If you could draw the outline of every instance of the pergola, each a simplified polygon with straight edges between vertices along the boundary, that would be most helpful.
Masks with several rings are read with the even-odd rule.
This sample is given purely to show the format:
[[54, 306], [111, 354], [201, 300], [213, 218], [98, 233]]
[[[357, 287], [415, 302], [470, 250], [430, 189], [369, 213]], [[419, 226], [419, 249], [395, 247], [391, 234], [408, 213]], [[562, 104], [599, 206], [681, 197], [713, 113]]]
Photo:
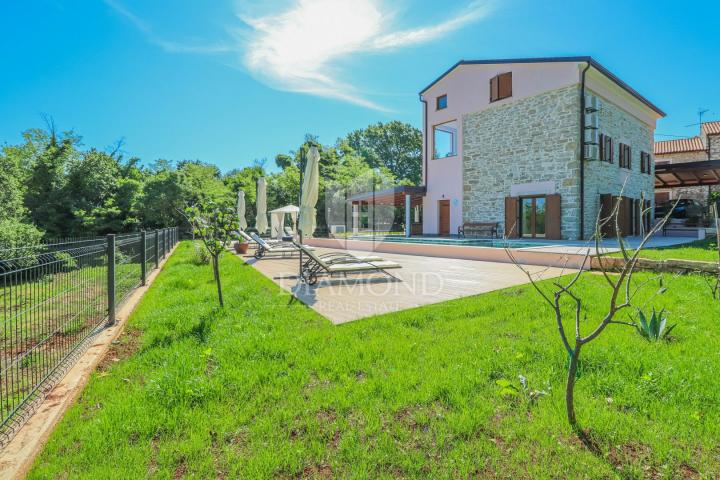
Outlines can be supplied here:
[[360, 205], [364, 204], [373, 206], [380, 205], [399, 207], [405, 207], [405, 235], [409, 237], [411, 234], [411, 214], [412, 210], [415, 206], [422, 205], [424, 196], [426, 192], [426, 186], [398, 186], [392, 188], [369, 192], [365, 192], [348, 197], [347, 201], [354, 205]]
[[672, 188], [720, 185], [720, 160], [710, 160], [708, 161], [699, 161], [683, 163], [656, 165], [655, 170], [655, 188]]

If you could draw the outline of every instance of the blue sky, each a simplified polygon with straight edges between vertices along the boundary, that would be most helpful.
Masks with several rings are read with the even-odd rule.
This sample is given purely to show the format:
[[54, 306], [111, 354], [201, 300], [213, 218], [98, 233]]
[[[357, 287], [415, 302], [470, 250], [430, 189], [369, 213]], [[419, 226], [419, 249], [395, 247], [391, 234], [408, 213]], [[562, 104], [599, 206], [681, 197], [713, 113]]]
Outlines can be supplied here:
[[0, 62], [0, 143], [18, 143], [23, 129], [43, 125], [42, 114], [51, 115], [60, 129], [74, 129], [83, 136], [85, 145], [103, 148], [124, 137], [126, 154], [136, 155], [149, 163], [156, 159], [199, 159], [217, 164], [224, 170], [245, 166], [257, 158], [269, 158], [298, 146], [306, 133], [318, 134], [322, 142], [331, 143], [351, 130], [376, 122], [397, 119], [421, 126], [421, 110], [417, 92], [459, 59], [591, 55], [668, 113], [656, 133], [689, 137], [697, 133], [697, 108], [709, 109], [704, 119], [720, 119], [720, 54], [716, 32], [720, 31], [720, 2], [622, 1], [591, 2], [510, 0], [506, 1], [314, 0], [261, 1], [205, 0], [43, 0], [10, 2], [5, 0], [0, 18]]

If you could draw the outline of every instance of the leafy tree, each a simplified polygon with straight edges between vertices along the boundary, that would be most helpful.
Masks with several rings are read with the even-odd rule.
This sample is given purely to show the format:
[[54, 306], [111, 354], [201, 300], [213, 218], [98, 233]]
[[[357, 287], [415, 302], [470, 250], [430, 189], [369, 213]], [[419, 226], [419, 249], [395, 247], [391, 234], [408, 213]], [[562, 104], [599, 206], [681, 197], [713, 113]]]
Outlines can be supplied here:
[[398, 121], [392, 121], [388, 123], [379, 123], [351, 132], [346, 138], [347, 143], [373, 167], [386, 167], [398, 180], [405, 180], [413, 184], [421, 183], [422, 139], [422, 132], [409, 124]]
[[24, 186], [22, 183], [21, 169], [16, 156], [8, 153], [7, 147], [0, 156], [0, 206], [0, 220], [17, 219], [23, 217], [26, 213], [23, 203]]
[[219, 265], [219, 257], [226, 249], [231, 239], [232, 232], [238, 229], [237, 216], [232, 208], [215, 204], [211, 201], [194, 206], [186, 208], [185, 212], [189, 221], [193, 227], [194, 234], [201, 239], [212, 260], [213, 273], [217, 288], [218, 299], [221, 309], [224, 305]]
[[32, 135], [32, 144], [26, 147], [35, 151], [35, 158], [29, 160], [28, 164], [29, 172], [26, 183], [27, 187], [25, 194], [25, 205], [28, 209], [33, 223], [51, 235], [61, 235], [65, 233], [67, 226], [72, 220], [72, 214], [65, 188], [69, 163], [77, 158], [78, 154], [77, 147], [81, 139], [71, 132], [67, 132], [59, 136], [52, 130], [45, 135], [39, 131], [34, 131]]
[[141, 198], [139, 211], [146, 227], [156, 228], [178, 224], [185, 220], [184, 212], [185, 206], [211, 202], [228, 206], [232, 205], [232, 197], [228, 188], [223, 182], [219, 169], [215, 166], [197, 161], [185, 161], [179, 162], [176, 168], [167, 162], [163, 161], [158, 163], [152, 168], [150, 177], [145, 184]]

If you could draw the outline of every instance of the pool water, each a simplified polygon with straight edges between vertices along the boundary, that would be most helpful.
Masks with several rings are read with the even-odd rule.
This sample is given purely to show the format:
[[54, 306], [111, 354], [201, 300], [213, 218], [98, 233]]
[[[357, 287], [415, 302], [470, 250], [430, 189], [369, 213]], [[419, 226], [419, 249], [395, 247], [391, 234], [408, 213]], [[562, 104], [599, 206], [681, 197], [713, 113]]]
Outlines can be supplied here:
[[543, 241], [534, 241], [510, 240], [506, 241], [502, 239], [482, 239], [451, 237], [406, 237], [398, 235], [375, 236], [365, 235], [348, 236], [348, 240], [370, 241], [381, 242], [406, 243], [431, 244], [496, 248], [502, 248], [508, 245], [514, 248], [542, 247], [557, 244]]

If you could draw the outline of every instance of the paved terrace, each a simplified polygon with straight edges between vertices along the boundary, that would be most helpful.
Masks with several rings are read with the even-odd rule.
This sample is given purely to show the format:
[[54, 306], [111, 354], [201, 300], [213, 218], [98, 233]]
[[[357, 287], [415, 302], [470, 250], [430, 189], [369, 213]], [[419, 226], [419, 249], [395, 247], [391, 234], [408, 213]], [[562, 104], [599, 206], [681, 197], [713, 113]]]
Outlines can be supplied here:
[[[383, 253], [381, 257], [401, 264], [403, 268], [388, 271], [393, 277], [377, 273], [337, 278], [322, 277], [316, 286], [310, 287], [297, 281], [299, 258], [266, 258], [258, 260], [245, 255], [244, 260], [284, 289], [293, 293], [299, 299], [335, 324], [340, 324], [366, 317], [445, 301], [528, 283], [527, 277], [513, 264], [438, 257]], [[537, 278], [545, 279], [575, 272], [577, 270], [540, 266], [527, 266]], [[336, 250], [320, 248], [317, 252], [322, 253]], [[368, 254], [363, 252], [350, 252], [359, 255]]]

